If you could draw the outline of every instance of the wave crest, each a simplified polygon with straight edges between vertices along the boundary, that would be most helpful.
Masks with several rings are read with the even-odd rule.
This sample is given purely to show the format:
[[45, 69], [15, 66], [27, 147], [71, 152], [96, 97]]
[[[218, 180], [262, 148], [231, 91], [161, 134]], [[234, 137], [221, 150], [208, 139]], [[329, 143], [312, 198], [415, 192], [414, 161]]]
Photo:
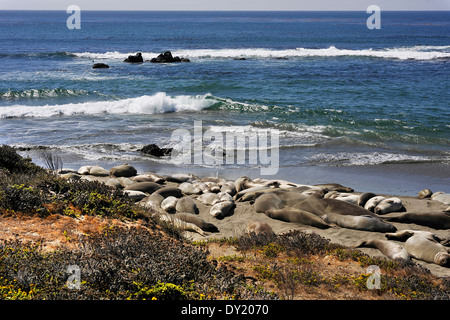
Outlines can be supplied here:
[[124, 99], [112, 101], [102, 101], [56, 105], [34, 106], [16, 105], [0, 108], [0, 118], [38, 117], [50, 117], [60, 115], [70, 116], [75, 115], [118, 114], [149, 114], [188, 111], [198, 111], [209, 107], [217, 102], [210, 94], [193, 96], [182, 95], [173, 97], [169, 96], [164, 92], [159, 92], [151, 96], [146, 95], [141, 97]]

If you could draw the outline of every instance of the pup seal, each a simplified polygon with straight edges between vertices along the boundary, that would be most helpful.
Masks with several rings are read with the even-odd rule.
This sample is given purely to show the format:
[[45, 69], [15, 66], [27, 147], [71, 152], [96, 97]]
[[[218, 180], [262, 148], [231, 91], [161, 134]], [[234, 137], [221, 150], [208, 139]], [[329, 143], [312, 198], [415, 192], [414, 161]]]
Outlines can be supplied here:
[[404, 247], [394, 242], [385, 240], [374, 239], [363, 241], [353, 248], [360, 248], [364, 247], [369, 248], [376, 248], [380, 250], [384, 255], [393, 260], [402, 259], [408, 261], [412, 258], [410, 256]]
[[309, 212], [302, 210], [290, 207], [286, 207], [281, 209], [271, 209], [266, 211], [265, 213], [268, 217], [286, 222], [297, 223], [305, 225], [308, 225], [322, 229], [332, 227], [324, 221], [319, 217]]
[[346, 228], [366, 231], [379, 232], [385, 233], [386, 232], [394, 232], [397, 230], [396, 227], [388, 223], [384, 222], [380, 219], [372, 216], [366, 215], [357, 216], [347, 215], [343, 215], [332, 213], [328, 213], [321, 217], [326, 222], [335, 224], [341, 227]]
[[266, 222], [256, 218], [253, 218], [248, 221], [246, 229], [246, 233], [249, 235], [265, 235], [269, 236], [274, 234], [274, 232], [271, 226]]
[[407, 230], [403, 230], [396, 233], [388, 233], [384, 235], [389, 239], [403, 241], [405, 241], [405, 248], [413, 258], [431, 263], [435, 263], [441, 266], [450, 267], [450, 255], [447, 248], [440, 243], [441, 239], [431, 232], [425, 231]]
[[436, 229], [450, 229], [450, 212], [430, 212], [424, 213], [410, 212], [406, 212], [396, 216], [386, 217], [382, 217], [387, 221], [393, 222], [408, 223], [412, 223], [416, 224], [430, 227]]

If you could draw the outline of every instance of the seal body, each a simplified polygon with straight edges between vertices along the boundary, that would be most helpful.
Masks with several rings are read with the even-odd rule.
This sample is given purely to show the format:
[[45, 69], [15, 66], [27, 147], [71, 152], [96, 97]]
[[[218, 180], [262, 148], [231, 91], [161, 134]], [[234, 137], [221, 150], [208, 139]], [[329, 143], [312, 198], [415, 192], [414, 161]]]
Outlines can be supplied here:
[[219, 230], [214, 224], [207, 222], [199, 217], [199, 216], [194, 214], [188, 213], [177, 213], [173, 215], [173, 217], [186, 222], [194, 224], [200, 228], [204, 231], [211, 232], [219, 232]]
[[234, 209], [236, 206], [234, 202], [230, 201], [225, 201], [217, 203], [215, 205], [211, 207], [210, 212], [210, 214], [216, 218], [221, 219], [228, 216], [233, 214]]
[[180, 198], [176, 203], [176, 211], [178, 212], [182, 212], [194, 214], [199, 214], [199, 210], [198, 210], [197, 206], [192, 198], [188, 197], [182, 197], [184, 198]]
[[370, 198], [366, 203], [364, 207], [367, 210], [373, 212], [376, 206], [382, 201], [386, 199], [385, 197], [381, 196], [375, 196], [377, 197]]
[[439, 242], [439, 238], [431, 232], [425, 231], [407, 230], [403, 230], [396, 233], [386, 233], [386, 238], [391, 239], [405, 241], [405, 248], [412, 257], [426, 262], [433, 263], [450, 268], [450, 255], [447, 248]]
[[250, 235], [252, 234], [257, 235], [270, 235], [274, 234], [274, 232], [271, 226], [266, 222], [259, 219], [253, 218], [248, 221], [246, 228], [246, 233]]
[[300, 224], [313, 226], [321, 229], [325, 229], [331, 226], [328, 224], [319, 217], [309, 212], [302, 210], [290, 207], [286, 207], [281, 209], [272, 209], [265, 212], [268, 217], [279, 220], [287, 222], [298, 223]]
[[331, 213], [328, 213], [322, 217], [324, 221], [328, 223], [332, 223], [344, 228], [354, 229], [359, 230], [377, 232], [393, 232], [397, 230], [394, 226], [388, 223], [384, 222], [380, 219], [372, 216], [364, 215], [361, 216], [343, 215]]
[[399, 211], [403, 206], [401, 199], [400, 199], [396, 197], [391, 197], [393, 198], [389, 198], [385, 199], [378, 203], [374, 209], [375, 214], [385, 214], [387, 213]]
[[384, 255], [393, 260], [402, 259], [407, 261], [411, 259], [410, 255], [404, 247], [392, 241], [383, 240], [375, 239], [363, 241], [358, 245], [354, 248], [365, 247], [372, 248], [376, 248], [380, 250]]
[[412, 223], [416, 224], [430, 227], [436, 229], [450, 229], [450, 212], [430, 212], [424, 213], [410, 212], [406, 212], [399, 215], [390, 217], [383, 217], [387, 221], [405, 223]]

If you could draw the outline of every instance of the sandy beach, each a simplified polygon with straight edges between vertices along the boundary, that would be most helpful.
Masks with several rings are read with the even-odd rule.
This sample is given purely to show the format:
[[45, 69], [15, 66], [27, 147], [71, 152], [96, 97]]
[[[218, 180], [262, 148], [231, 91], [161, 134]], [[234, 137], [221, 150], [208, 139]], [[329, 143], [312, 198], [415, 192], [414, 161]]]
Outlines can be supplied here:
[[[267, 222], [276, 234], [281, 234], [293, 230], [300, 230], [316, 233], [334, 243], [350, 247], [356, 246], [364, 240], [376, 239], [387, 240], [384, 233], [358, 230], [340, 227], [335, 225], [327, 229], [322, 229], [308, 225], [286, 222], [270, 218], [265, 214], [256, 211], [252, 201], [241, 201], [242, 199], [233, 200], [236, 206], [232, 214], [221, 219], [212, 216], [210, 212], [212, 205], [203, 204], [199, 199], [203, 191], [198, 194], [182, 194], [182, 196], [192, 198], [198, 210], [198, 217], [216, 226], [220, 232], [206, 232], [202, 235], [197, 232], [184, 231], [182, 235], [193, 241], [205, 240], [215, 238], [238, 237], [245, 234], [248, 221], [254, 218]], [[423, 199], [407, 196], [398, 196], [394, 194], [375, 193], [386, 198], [395, 197], [401, 199], [404, 209], [401, 211], [422, 213], [444, 211], [448, 208], [448, 204], [433, 200], [429, 198]], [[408, 223], [389, 222], [399, 231], [404, 230], [422, 230], [431, 232], [441, 238], [446, 239], [450, 238], [450, 229], [434, 229], [426, 226]], [[450, 273], [449, 268], [414, 259], [412, 260], [426, 267], [433, 274], [439, 277], [448, 277]], [[181, 177], [193, 185], [198, 181], [204, 181], [218, 179], [217, 177], [201, 177], [190, 174], [173, 174], [173, 177]], [[160, 183], [160, 187], [180, 187], [181, 181], [175, 182], [169, 176], [165, 176], [165, 181]], [[97, 180], [105, 183], [110, 180], [111, 176], [97, 177], [90, 175], [82, 175], [77, 178], [92, 180]], [[385, 256], [378, 249], [366, 248], [358, 249], [367, 254], [380, 257]], [[382, 219], [398, 215], [403, 212], [393, 212], [378, 216]], [[143, 206], [151, 194], [147, 193], [145, 198], [140, 201]], [[355, 190], [351, 193], [359, 196], [362, 192]], [[167, 214], [162, 208], [156, 208], [160, 213]], [[138, 172], [137, 176], [145, 176], [145, 172]], [[130, 177], [127, 181], [132, 184], [134, 177]], [[403, 246], [404, 242], [394, 241]], [[222, 179], [222, 181], [235, 182], [231, 180]], [[336, 181], [329, 181], [329, 183], [336, 183]], [[353, 187], [346, 185], [345, 187]]]

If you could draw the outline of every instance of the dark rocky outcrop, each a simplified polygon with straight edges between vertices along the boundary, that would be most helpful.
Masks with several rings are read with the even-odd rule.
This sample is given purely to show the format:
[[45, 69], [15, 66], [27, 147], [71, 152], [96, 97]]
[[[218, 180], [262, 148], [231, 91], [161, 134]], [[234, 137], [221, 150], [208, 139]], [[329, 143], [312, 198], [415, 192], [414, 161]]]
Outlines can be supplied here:
[[150, 62], [155, 63], [165, 63], [184, 62], [190, 62], [190, 60], [185, 58], [181, 58], [177, 56], [175, 57], [173, 57], [171, 52], [169, 51], [167, 51], [163, 53], [154, 58], [151, 59]]
[[143, 58], [141, 53], [139, 51], [137, 54], [133, 56], [134, 55], [127, 56], [129, 57], [125, 59], [124, 62], [137, 63], [141, 63], [143, 62]]
[[150, 155], [157, 157], [170, 156], [173, 149], [174, 148], [161, 148], [159, 147], [155, 144], [150, 144], [143, 147], [143, 148], [139, 150], [140, 152], [145, 154]]
[[95, 63], [92, 67], [92, 68], [97, 69], [109, 68], [110, 67], [106, 64], [102, 63]]

